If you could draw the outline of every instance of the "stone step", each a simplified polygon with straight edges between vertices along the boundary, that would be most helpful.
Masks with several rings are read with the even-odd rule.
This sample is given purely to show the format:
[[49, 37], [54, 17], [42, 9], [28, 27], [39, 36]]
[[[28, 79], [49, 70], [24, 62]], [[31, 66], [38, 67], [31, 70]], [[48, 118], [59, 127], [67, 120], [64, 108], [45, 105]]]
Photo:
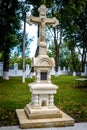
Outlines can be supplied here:
[[18, 118], [20, 126], [20, 127], [25, 129], [26, 128], [39, 128], [54, 127], [60, 127], [69, 126], [73, 126], [74, 124], [74, 119], [69, 116], [63, 112], [61, 110], [62, 117], [60, 118], [54, 118], [40, 119], [29, 119], [26, 114], [24, 109], [17, 109], [16, 111]]

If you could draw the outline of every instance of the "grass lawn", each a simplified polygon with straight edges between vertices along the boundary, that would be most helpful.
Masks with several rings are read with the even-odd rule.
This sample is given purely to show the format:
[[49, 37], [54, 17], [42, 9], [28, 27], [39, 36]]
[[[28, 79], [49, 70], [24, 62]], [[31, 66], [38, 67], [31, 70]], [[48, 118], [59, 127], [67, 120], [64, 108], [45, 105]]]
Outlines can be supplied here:
[[[26, 78], [26, 83], [23, 84], [22, 82], [22, 78], [20, 77], [11, 77], [10, 80], [4, 81], [0, 76], [0, 126], [7, 125], [18, 125], [18, 123], [17, 118], [15, 113], [15, 109], [24, 108], [26, 104], [28, 104], [31, 100], [31, 94], [28, 87], [28, 83], [35, 81], [33, 77], [32, 79]], [[52, 79], [52, 83], [57, 85], [60, 87], [55, 95], [55, 105], [68, 114], [75, 119], [76, 122], [87, 121], [87, 88], [79, 88], [75, 87], [75, 79], [76, 77], [66, 75], [64, 76], [60, 76], [56, 77], [52, 76], [51, 81]]]

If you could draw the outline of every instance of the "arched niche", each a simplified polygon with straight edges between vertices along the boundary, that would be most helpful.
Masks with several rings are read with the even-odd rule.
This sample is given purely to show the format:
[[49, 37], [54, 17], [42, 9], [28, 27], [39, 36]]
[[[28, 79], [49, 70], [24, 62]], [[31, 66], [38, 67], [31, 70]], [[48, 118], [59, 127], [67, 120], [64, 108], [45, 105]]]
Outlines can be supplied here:
[[44, 107], [42, 106], [47, 106], [47, 104], [46, 100], [42, 100], [41, 106]]

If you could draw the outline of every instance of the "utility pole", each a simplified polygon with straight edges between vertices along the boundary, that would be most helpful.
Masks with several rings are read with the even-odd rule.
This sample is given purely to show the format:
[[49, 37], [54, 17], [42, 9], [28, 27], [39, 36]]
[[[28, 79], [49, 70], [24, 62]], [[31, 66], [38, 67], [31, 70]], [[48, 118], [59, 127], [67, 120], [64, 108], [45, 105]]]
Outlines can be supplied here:
[[23, 50], [22, 54], [23, 62], [23, 71], [22, 82], [25, 83], [25, 37], [26, 25], [26, 13], [24, 11], [24, 17], [23, 15], [24, 19], [24, 23], [23, 34]]

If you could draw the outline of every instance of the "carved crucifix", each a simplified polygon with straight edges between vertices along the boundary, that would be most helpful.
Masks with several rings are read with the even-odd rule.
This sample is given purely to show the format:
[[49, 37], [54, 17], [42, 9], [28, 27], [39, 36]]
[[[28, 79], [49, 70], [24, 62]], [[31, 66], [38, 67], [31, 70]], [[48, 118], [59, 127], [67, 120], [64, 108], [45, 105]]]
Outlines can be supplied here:
[[50, 25], [52, 25], [54, 28], [59, 22], [55, 17], [51, 18], [46, 18], [46, 15], [47, 9], [45, 5], [41, 5], [39, 9], [38, 8], [39, 16], [40, 17], [35, 17], [33, 16], [27, 17], [26, 21], [28, 22], [26, 23], [30, 23], [28, 24], [33, 23], [38, 24], [40, 28], [39, 30], [39, 34], [40, 42], [45, 42], [46, 40], [46, 33], [45, 28], [47, 24]]

